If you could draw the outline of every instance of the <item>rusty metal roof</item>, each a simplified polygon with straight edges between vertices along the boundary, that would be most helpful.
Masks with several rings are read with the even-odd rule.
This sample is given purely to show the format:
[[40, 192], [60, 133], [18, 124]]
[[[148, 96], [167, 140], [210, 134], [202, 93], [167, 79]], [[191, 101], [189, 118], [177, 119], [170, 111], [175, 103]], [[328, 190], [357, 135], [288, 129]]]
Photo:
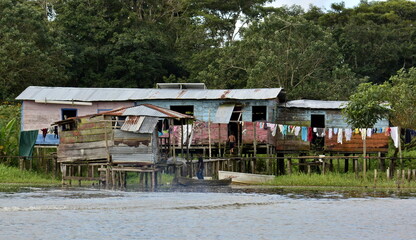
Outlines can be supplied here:
[[165, 118], [187, 119], [190, 119], [194, 117], [192, 116], [180, 113], [175, 111], [160, 107], [149, 104], [144, 104], [135, 107], [131, 107], [126, 109], [122, 115], [125, 116], [147, 116]]
[[183, 114], [175, 111], [160, 107], [149, 104], [138, 105], [140, 106], [130, 107], [123, 107], [108, 111], [92, 114], [82, 116], [72, 117], [65, 120], [58, 121], [52, 124], [63, 124], [74, 121], [81, 118], [92, 117], [104, 115], [109, 116], [142, 116], [162, 118], [188, 119], [193, 119], [194, 117], [189, 115]]
[[227, 90], [221, 89], [167, 89], [145, 88], [86, 88], [64, 87], [52, 87], [30, 86], [23, 91], [16, 99], [19, 100], [32, 100], [67, 101], [83, 101], [87, 102], [104, 101], [133, 101], [137, 100], [186, 99], [194, 99], [198, 100], [207, 99], [237, 99], [241, 100], [248, 99], [276, 99], [283, 92], [283, 88], [270, 88], [248, 89], [233, 89]]
[[145, 118], [146, 117], [140, 116], [128, 116], [125, 120], [123, 124], [120, 129], [124, 131], [137, 132], [138, 132]]
[[341, 109], [345, 107], [348, 102], [349, 101], [335, 101], [315, 100], [295, 100], [291, 101], [288, 101], [284, 103], [279, 104], [279, 107], [292, 108], [299, 108], [318, 109]]

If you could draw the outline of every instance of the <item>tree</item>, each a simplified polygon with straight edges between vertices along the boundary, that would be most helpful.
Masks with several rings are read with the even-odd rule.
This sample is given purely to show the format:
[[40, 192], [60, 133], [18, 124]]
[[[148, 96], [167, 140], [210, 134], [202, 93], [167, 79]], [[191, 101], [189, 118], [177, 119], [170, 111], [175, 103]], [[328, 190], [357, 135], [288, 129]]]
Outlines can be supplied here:
[[[219, 56], [206, 70], [200, 72], [197, 79], [218, 87], [247, 87], [251, 88], [260, 87], [284, 87], [290, 98], [333, 99], [341, 99], [346, 97], [360, 81], [342, 61], [342, 57], [339, 53], [338, 48], [331, 35], [312, 22], [306, 20], [301, 16], [288, 12], [273, 14], [263, 20], [254, 22], [250, 27], [243, 31], [242, 40], [231, 43], [227, 48], [221, 49]], [[346, 89], [342, 86], [352, 86]], [[328, 92], [328, 87], [334, 91]]]
[[62, 81], [66, 79], [65, 73], [65, 69], [67, 65], [67, 58], [64, 50], [48, 28], [49, 23], [44, 10], [36, 1], [13, 0], [0, 0], [0, 77], [1, 99], [13, 99], [28, 86], [33, 85], [47, 85], [52, 86], [59, 85]]

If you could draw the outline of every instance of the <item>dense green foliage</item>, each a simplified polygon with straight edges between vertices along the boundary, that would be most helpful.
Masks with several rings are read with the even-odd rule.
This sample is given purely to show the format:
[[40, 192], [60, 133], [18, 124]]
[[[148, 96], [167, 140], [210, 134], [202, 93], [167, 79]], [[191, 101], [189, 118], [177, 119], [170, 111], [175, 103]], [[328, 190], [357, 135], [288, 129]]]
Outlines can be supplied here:
[[334, 99], [348, 99], [358, 84], [367, 81], [381, 84], [386, 81], [400, 69], [415, 66], [416, 48], [414, 44], [416, 35], [416, 3], [408, 0], [390, 0], [383, 2], [362, 2], [354, 8], [345, 8], [343, 4], [334, 4], [328, 12], [313, 6], [305, 11], [299, 7], [279, 8], [263, 7], [268, 0], [221, 1], [217, 0], [202, 1], [196, 0], [111, 1], [97, 0], [86, 1], [80, 0], [0, 0], [0, 82], [2, 99], [14, 99], [26, 86], [35, 85], [88, 87], [153, 87], [156, 82], [204, 82], [211, 88], [285, 87], [290, 98]]
[[3, 103], [3, 105], [0, 105], [0, 162], [6, 162], [10, 164], [17, 164], [17, 159], [11, 158], [2, 158], [2, 156], [17, 156], [18, 154], [19, 139], [20, 125], [20, 104], [16, 105], [9, 103]]

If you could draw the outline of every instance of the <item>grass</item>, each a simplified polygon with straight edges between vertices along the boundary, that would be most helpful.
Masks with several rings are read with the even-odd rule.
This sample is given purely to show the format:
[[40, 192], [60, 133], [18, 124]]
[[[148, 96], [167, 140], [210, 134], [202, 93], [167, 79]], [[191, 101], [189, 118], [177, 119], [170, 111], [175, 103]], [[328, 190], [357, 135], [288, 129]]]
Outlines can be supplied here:
[[413, 180], [409, 182], [406, 179], [405, 181], [393, 179], [388, 181], [384, 176], [378, 176], [377, 180], [378, 181], [374, 182], [374, 175], [371, 173], [367, 173], [365, 180], [360, 174], [357, 178], [354, 173], [328, 173], [324, 175], [318, 174], [313, 174], [309, 175], [300, 173], [290, 175], [278, 176], [274, 180], [267, 185], [288, 186], [308, 186], [331, 187], [367, 187], [390, 188], [397, 188], [400, 183], [400, 188], [416, 188], [416, 181]]
[[19, 169], [15, 167], [11, 167], [1, 164], [0, 165], [0, 183], [8, 183], [31, 184], [60, 184], [60, 180], [56, 179], [49, 175], [41, 174], [31, 171], [22, 171]]

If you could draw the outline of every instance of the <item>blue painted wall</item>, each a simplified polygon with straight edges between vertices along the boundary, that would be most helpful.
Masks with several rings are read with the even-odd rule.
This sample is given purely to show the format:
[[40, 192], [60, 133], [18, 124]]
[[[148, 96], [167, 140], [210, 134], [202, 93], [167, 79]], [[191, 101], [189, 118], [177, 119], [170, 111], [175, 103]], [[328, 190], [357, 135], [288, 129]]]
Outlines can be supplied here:
[[[300, 125], [306, 126], [310, 126], [311, 119], [311, 115], [325, 115], [325, 126], [328, 127], [340, 128], [344, 128], [351, 127], [347, 124], [346, 120], [341, 113], [341, 110], [328, 110], [296, 108], [290, 108], [286, 109], [282, 108], [278, 108], [277, 118], [277, 122], [281, 124], [293, 125], [297, 125], [301, 123], [304, 123]], [[377, 122], [374, 127], [378, 128], [387, 127], [389, 126], [389, 122], [386, 118]]]
[[208, 120], [214, 121], [217, 109], [221, 104], [230, 103], [242, 104], [244, 106], [243, 108], [242, 121], [252, 121], [252, 106], [267, 106], [267, 121], [274, 122], [277, 102], [276, 100], [217, 100], [174, 100], [150, 100], [136, 101], [135, 105], [146, 104], [151, 104], [169, 109], [170, 109], [170, 106], [177, 106], [194, 105], [194, 117], [199, 120], [207, 122]]

